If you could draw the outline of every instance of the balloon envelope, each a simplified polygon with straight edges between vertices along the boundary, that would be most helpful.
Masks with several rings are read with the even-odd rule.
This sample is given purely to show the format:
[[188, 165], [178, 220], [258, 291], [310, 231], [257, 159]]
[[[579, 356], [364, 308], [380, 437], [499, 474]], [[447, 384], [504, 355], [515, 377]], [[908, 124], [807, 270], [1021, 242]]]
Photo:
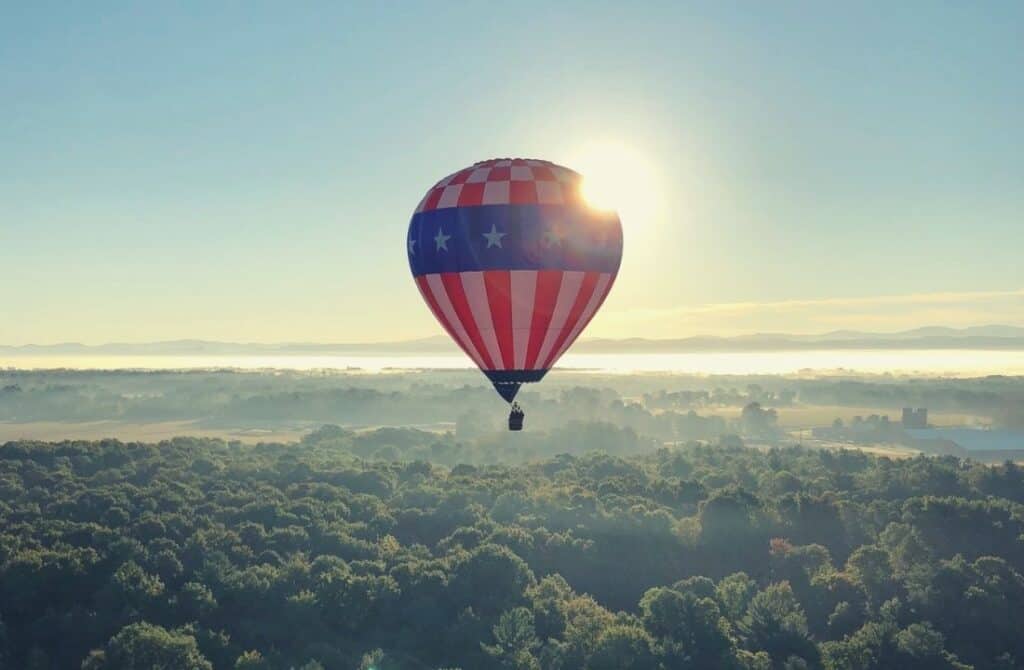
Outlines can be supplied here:
[[580, 174], [547, 161], [528, 159], [494, 159], [474, 164], [441, 180], [426, 193], [410, 220], [406, 250], [412, 273], [427, 305], [447, 332], [494, 384], [500, 395], [511, 403], [522, 384], [539, 381], [586, 327], [610, 291], [620, 266], [622, 250], [622, 228], [617, 214], [588, 207], [580, 195]]

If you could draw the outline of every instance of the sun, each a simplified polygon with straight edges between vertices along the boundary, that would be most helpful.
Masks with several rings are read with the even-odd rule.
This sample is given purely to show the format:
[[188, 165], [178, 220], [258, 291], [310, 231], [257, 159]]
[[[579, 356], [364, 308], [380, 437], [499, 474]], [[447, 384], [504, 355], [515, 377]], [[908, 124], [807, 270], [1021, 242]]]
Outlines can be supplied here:
[[658, 206], [659, 198], [656, 175], [649, 161], [638, 151], [623, 143], [605, 141], [587, 145], [580, 150], [576, 159], [571, 165], [582, 175], [581, 193], [586, 202], [595, 209], [617, 211], [623, 219], [641, 223], [651, 218]]

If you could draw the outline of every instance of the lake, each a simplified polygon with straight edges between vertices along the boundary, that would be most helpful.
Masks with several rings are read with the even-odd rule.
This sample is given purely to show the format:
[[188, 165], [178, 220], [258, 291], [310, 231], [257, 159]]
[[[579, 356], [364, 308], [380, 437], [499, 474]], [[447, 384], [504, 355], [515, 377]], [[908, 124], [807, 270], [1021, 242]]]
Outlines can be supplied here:
[[[596, 371], [611, 373], [658, 372], [700, 374], [788, 374], [842, 371], [874, 374], [885, 373], [932, 376], [1024, 375], [1024, 351], [957, 350], [823, 350], [764, 352], [703, 352], [683, 353], [567, 354], [558, 365], [561, 370]], [[74, 368], [81, 369], [196, 369], [209, 368], [325, 370], [355, 369], [373, 373], [394, 370], [471, 368], [469, 361], [463, 355], [369, 354], [354, 353], [325, 355], [205, 355], [151, 356], [102, 355], [94, 356], [64, 355], [47, 356], [21, 355], [0, 357], [0, 367], [28, 369]]]

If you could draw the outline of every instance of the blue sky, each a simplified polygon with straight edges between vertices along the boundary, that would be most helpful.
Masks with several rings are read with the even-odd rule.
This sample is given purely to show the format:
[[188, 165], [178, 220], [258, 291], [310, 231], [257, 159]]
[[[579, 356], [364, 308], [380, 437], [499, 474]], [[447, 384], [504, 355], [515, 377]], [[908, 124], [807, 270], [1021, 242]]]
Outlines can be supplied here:
[[507, 155], [545, 158], [570, 165], [593, 143], [624, 144], [650, 167], [657, 205], [632, 221], [623, 210], [626, 248], [620, 280], [587, 335], [671, 337], [763, 331], [818, 332], [838, 328], [892, 330], [920, 325], [1024, 324], [1024, 123], [1024, 5], [1017, 3], [609, 3], [332, 3], [39, 4], [0, 9], [0, 234], [2, 343], [176, 339], [354, 341], [406, 339], [439, 332], [408, 274], [403, 242], [409, 216], [425, 189], [441, 176], [480, 159]]

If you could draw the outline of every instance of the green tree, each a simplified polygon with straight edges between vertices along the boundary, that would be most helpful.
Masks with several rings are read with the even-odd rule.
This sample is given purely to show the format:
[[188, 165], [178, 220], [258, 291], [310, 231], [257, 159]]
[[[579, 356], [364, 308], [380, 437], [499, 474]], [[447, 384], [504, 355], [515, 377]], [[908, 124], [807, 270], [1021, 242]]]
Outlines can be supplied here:
[[751, 600], [757, 592], [757, 585], [745, 572], [737, 572], [723, 578], [716, 587], [715, 596], [724, 614], [732, 621], [739, 621], [745, 613]]
[[760, 592], [751, 600], [741, 626], [748, 648], [766, 651], [776, 664], [783, 664], [791, 655], [817, 662], [817, 653], [815, 647], [808, 634], [806, 617], [788, 582], [770, 585]]
[[675, 668], [689, 668], [726, 667], [732, 663], [735, 649], [728, 622], [722, 617], [716, 602], [709, 598], [701, 598], [690, 592], [682, 594], [672, 589], [657, 588], [646, 592], [640, 602], [644, 626], [657, 642], [656, 649], [666, 665]]
[[524, 607], [519, 607], [502, 613], [497, 623], [492, 629], [496, 645], [482, 645], [485, 652], [500, 663], [502, 667], [518, 670], [539, 670], [539, 663], [533, 654], [540, 644], [535, 632], [533, 612]]
[[644, 630], [636, 626], [618, 624], [605, 629], [596, 640], [596, 644], [586, 666], [587, 670], [619, 670], [627, 667], [633, 670], [655, 670], [659, 665], [652, 649], [652, 640]]
[[250, 650], [241, 654], [235, 661], [234, 666], [234, 670], [270, 670], [272, 666], [262, 655], [258, 650]]
[[182, 586], [176, 597], [176, 607], [181, 616], [187, 621], [197, 621], [206, 618], [216, 610], [217, 603], [210, 589], [202, 583], [196, 582], [188, 582]]
[[450, 586], [452, 596], [456, 602], [471, 607], [483, 616], [497, 617], [501, 612], [525, 604], [525, 593], [535, 582], [534, 575], [526, 563], [507, 548], [491, 544], [485, 544], [462, 556], [453, 564]]
[[716, 570], [733, 571], [744, 568], [752, 556], [762, 555], [767, 551], [768, 534], [763, 522], [764, 515], [759, 499], [742, 489], [729, 489], [717, 492], [701, 504], [699, 515], [701, 531], [700, 541], [708, 553], [710, 563]]
[[193, 636], [180, 632], [172, 631], [144, 622], [127, 625], [111, 639], [106, 648], [105, 670], [212, 670], [212, 665], [200, 652]]
[[133, 560], [124, 563], [115, 571], [106, 587], [99, 595], [101, 606], [107, 612], [123, 612], [122, 616], [131, 617], [137, 614], [144, 616], [155, 613], [162, 601], [164, 593], [164, 584], [158, 577], [148, 574]]
[[877, 607], [881, 604], [895, 595], [895, 585], [892, 578], [893, 572], [888, 553], [883, 549], [874, 545], [866, 545], [855, 550], [847, 562], [846, 569], [865, 589], [872, 607]]

